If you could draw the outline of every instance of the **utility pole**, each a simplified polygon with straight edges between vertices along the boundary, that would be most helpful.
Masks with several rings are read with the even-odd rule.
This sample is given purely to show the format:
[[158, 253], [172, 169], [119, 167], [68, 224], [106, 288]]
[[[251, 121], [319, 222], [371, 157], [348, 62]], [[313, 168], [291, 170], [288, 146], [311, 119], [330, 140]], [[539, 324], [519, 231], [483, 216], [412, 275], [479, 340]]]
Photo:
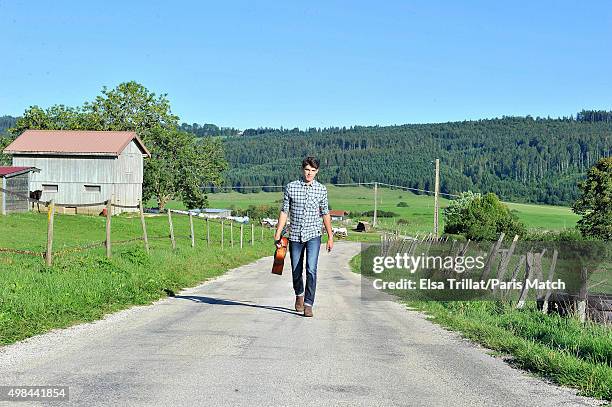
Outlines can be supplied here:
[[373, 227], [376, 227], [377, 219], [377, 202], [378, 200], [377, 196], [378, 184], [376, 181], [374, 184], [374, 203], [373, 222]]
[[439, 159], [435, 159], [435, 184], [434, 207], [434, 230], [433, 228], [434, 239], [437, 241], [439, 234], [439, 190], [440, 188]]

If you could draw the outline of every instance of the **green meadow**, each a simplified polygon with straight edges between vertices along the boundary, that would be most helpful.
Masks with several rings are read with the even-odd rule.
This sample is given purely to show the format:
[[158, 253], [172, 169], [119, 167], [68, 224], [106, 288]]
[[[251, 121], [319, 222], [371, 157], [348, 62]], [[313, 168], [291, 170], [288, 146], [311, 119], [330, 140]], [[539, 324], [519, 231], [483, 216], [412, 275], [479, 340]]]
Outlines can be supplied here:
[[[398, 228], [405, 234], [428, 233], [432, 230], [433, 224], [434, 200], [433, 196], [427, 195], [419, 195], [398, 189], [378, 188], [378, 209], [396, 213], [398, 217], [377, 219], [381, 228], [394, 230]], [[510, 208], [529, 229], [548, 230], [561, 230], [574, 227], [579, 217], [567, 207], [512, 203], [506, 203]], [[374, 188], [360, 187], [342, 187], [327, 185], [331, 209], [348, 211], [354, 214], [373, 210], [374, 204]], [[279, 207], [282, 199], [282, 191], [276, 192], [240, 193], [239, 192], [215, 193], [208, 194], [210, 207], [219, 208], [246, 208], [250, 205], [265, 205]], [[448, 205], [449, 199], [440, 199], [441, 209]], [[440, 213], [441, 231], [443, 228], [443, 217]], [[362, 220], [372, 220], [365, 217], [356, 217]], [[174, 207], [181, 207], [181, 204], [173, 203]]]

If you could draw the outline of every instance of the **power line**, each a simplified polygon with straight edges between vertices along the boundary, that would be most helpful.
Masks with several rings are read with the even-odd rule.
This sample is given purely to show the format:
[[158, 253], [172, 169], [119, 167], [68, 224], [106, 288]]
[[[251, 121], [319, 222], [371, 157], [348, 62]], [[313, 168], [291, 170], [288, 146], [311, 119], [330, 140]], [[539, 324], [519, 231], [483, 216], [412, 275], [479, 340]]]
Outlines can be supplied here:
[[[435, 191], [413, 188], [405, 187], [391, 184], [383, 183], [377, 183], [380, 185], [384, 185], [395, 188], [403, 189], [411, 191], [415, 191], [419, 192], [435, 194]], [[452, 197], [459, 197], [459, 195], [439, 192], [439, 195], [442, 195]]]
[[[261, 188], [284, 188], [284, 185], [255, 185], [251, 186], [228, 186], [202, 187], [202, 189], [238, 189]], [[384, 185], [389, 187], [401, 189], [416, 192], [431, 194], [435, 194], [435, 191], [428, 190], [408, 187], [378, 182], [378, 185]], [[359, 183], [340, 183], [334, 184], [330, 183], [325, 185], [338, 186], [359, 186], [374, 185], [376, 182], [361, 182]], [[450, 197], [459, 197], [459, 195], [439, 192], [439, 195], [442, 195]]]

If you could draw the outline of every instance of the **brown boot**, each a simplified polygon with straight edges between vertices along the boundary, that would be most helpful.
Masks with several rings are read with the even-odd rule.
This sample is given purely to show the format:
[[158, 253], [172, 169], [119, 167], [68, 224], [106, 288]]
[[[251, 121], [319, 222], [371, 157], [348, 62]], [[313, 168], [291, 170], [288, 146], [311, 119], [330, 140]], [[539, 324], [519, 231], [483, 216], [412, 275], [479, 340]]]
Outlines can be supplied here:
[[313, 315], [312, 306], [306, 305], [304, 308], [304, 317], [313, 317]]
[[304, 310], [304, 296], [296, 296], [295, 306], [295, 310], [298, 312], [303, 312]]

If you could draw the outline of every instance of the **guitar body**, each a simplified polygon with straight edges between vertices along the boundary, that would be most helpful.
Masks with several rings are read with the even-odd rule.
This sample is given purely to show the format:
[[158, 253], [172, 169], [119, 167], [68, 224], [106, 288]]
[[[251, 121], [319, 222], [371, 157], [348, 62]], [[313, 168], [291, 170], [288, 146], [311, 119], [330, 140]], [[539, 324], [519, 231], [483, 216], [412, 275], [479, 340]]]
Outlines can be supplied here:
[[288, 240], [285, 236], [280, 238], [281, 247], [277, 248], [274, 256], [274, 260], [272, 270], [272, 274], [282, 275], [283, 270], [284, 266], [284, 261], [286, 256], [288, 245]]

